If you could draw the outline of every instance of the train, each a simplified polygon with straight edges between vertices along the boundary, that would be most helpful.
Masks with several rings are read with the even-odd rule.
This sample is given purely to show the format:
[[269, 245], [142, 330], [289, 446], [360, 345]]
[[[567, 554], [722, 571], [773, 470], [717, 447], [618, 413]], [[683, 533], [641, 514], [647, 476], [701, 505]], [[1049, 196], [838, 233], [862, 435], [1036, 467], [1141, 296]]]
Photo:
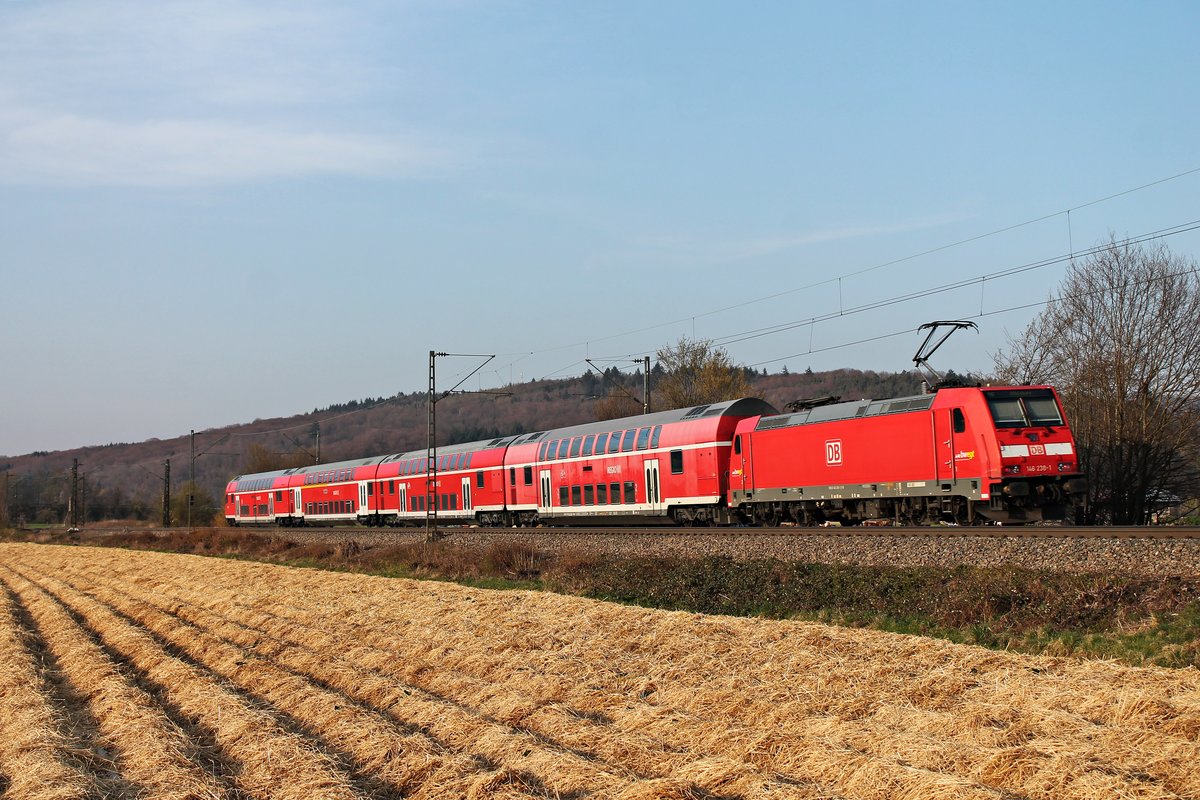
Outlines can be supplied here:
[[437, 447], [434, 455], [421, 450], [237, 476], [225, 487], [224, 514], [228, 525], [324, 526], [335, 525], [395, 526], [424, 525], [435, 514], [439, 525], [514, 526], [720, 525], [1017, 524], [1072, 520], [1084, 502], [1089, 484], [1080, 470], [1077, 446], [1053, 386], [944, 387], [908, 397], [802, 403], [783, 414], [762, 399], [744, 398], [574, 426]]

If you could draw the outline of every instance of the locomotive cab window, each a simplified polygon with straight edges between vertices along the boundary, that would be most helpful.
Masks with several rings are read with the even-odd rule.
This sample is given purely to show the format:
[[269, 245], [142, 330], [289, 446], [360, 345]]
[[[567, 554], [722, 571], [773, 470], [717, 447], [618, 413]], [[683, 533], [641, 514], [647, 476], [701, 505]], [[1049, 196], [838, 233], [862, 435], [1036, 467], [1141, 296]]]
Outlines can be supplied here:
[[954, 408], [952, 413], [953, 423], [953, 431], [956, 433], [965, 433], [965, 417], [961, 408]]
[[1063, 420], [1053, 393], [1046, 389], [1016, 389], [984, 392], [996, 428], [1051, 427], [1064, 425]]

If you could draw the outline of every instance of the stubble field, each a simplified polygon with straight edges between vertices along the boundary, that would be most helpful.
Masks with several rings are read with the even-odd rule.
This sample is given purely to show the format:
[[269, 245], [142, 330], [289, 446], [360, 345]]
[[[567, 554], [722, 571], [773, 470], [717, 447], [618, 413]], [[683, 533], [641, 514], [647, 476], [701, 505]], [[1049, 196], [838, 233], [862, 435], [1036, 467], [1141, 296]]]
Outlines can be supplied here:
[[188, 556], [79, 547], [0, 544], [0, 787], [5, 798], [151, 797], [155, 798], [584, 797], [659, 798], [1141, 798], [1200, 797], [1200, 673], [996, 653], [935, 640], [803, 623], [738, 619], [646, 610], [549, 594], [492, 591]]

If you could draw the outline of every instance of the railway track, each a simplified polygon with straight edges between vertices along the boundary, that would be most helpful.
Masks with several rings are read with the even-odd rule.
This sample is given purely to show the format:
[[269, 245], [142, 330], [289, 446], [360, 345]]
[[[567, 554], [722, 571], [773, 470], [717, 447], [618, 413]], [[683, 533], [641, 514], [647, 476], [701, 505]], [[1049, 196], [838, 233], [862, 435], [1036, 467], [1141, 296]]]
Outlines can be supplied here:
[[[977, 538], [1000, 539], [1181, 540], [1200, 539], [1200, 526], [1021, 526], [931, 527], [853, 526], [849, 527], [746, 527], [712, 528], [646, 527], [607, 528], [574, 527], [570, 528], [506, 528], [442, 527], [438, 529], [439, 536], [452, 541], [456, 535], [511, 537], [559, 539], [606, 536], [727, 540], [737, 538], [858, 537], [881, 538]], [[298, 534], [307, 539], [328, 535], [339, 540], [353, 539], [356, 532], [373, 539], [387, 538], [391, 534], [401, 541], [425, 537], [427, 529], [420, 527], [377, 528], [356, 526], [291, 528], [259, 525], [228, 530], [285, 537]], [[195, 529], [177, 528], [84, 528], [80, 532], [83, 537], [95, 537], [122, 533], [149, 533], [160, 535]]]

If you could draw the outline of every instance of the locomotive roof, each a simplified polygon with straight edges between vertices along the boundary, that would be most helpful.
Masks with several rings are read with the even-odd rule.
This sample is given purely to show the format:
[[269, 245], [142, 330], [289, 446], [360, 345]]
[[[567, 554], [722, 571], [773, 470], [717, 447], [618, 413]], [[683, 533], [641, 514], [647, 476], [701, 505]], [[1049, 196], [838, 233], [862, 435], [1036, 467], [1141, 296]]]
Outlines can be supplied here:
[[875, 400], [868, 399], [825, 405], [788, 414], [761, 417], [754, 430], [760, 431], [806, 424], [929, 409], [932, 405], [936, 395], [932, 393], [912, 396]]
[[728, 415], [747, 417], [766, 414], [775, 414], [778, 410], [759, 398], [741, 398], [733, 400], [641, 415], [595, 422], [527, 434], [516, 437], [512, 444], [517, 445], [563, 438], [678, 422], [704, 419]]

